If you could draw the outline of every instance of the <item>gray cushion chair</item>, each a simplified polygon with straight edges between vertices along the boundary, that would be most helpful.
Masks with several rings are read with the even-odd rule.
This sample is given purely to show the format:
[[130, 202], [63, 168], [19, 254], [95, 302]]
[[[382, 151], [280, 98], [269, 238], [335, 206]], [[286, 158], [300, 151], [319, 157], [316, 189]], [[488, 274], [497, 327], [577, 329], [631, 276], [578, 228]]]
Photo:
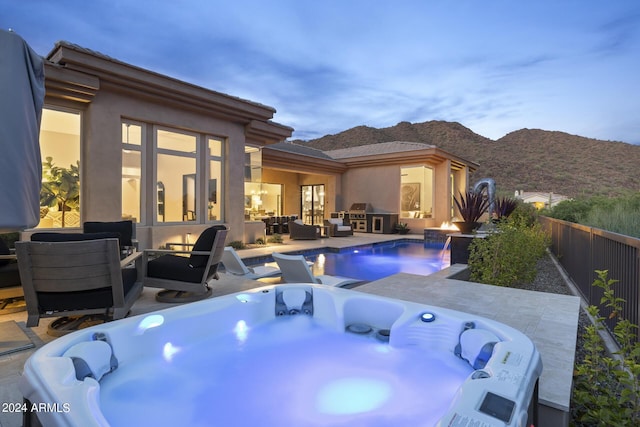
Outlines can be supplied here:
[[349, 221], [342, 218], [332, 218], [330, 219], [325, 219], [324, 224], [328, 230], [328, 235], [331, 237], [338, 237], [353, 236], [353, 229], [351, 224]]
[[145, 287], [153, 287], [165, 289], [156, 294], [156, 300], [163, 302], [191, 302], [210, 297], [213, 292], [207, 283], [213, 279], [218, 279], [217, 270], [223, 254], [228, 229], [223, 225], [217, 225], [204, 230], [190, 250], [149, 249], [144, 251], [143, 268], [143, 283]]
[[317, 239], [320, 235], [320, 227], [313, 225], [308, 225], [301, 223], [301, 220], [296, 220], [294, 221], [290, 221], [288, 224], [290, 239], [297, 240], [312, 240]]
[[16, 242], [16, 251], [28, 314], [27, 327], [37, 326], [41, 317], [61, 317], [50, 323], [47, 333], [55, 337], [100, 322], [124, 318], [142, 291], [142, 284], [138, 279], [138, 270], [134, 262], [142, 253], [135, 253], [121, 260], [119, 239], [112, 233], [36, 233], [31, 236], [31, 241]]

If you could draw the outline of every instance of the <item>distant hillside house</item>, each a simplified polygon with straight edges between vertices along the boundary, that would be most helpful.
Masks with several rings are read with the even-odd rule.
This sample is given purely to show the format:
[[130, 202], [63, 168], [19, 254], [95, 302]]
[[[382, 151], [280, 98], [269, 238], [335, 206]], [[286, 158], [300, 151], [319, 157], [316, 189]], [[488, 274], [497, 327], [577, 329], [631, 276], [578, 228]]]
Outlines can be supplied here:
[[545, 208], [551, 208], [553, 207], [562, 201], [571, 199], [569, 197], [558, 194], [553, 193], [539, 192], [525, 192], [521, 190], [516, 190], [515, 195], [516, 198], [520, 199], [524, 202], [533, 204], [538, 210]]

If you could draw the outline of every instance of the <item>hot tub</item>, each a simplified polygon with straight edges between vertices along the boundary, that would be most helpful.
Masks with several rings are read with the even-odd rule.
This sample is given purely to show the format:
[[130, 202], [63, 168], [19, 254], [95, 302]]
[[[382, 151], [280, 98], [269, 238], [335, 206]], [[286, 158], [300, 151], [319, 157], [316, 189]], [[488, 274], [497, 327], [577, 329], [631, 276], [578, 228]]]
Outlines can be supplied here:
[[206, 426], [470, 426], [525, 426], [542, 367], [539, 353], [527, 337], [515, 329], [481, 317], [442, 308], [369, 295], [357, 291], [313, 285], [292, 284], [269, 286], [99, 325], [62, 337], [42, 347], [26, 362], [20, 386], [28, 410], [47, 426], [150, 426], [173, 425]]

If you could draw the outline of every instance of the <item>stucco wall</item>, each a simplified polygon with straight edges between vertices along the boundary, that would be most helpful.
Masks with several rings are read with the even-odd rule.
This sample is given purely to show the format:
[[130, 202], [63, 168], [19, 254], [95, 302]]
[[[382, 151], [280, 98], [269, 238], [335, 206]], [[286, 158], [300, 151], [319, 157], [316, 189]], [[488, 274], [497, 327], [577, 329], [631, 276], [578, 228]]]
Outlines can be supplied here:
[[344, 197], [341, 210], [348, 210], [353, 203], [369, 203], [374, 211], [384, 213], [399, 213], [400, 166], [396, 165], [390, 165], [388, 166], [374, 166], [363, 168], [356, 168], [347, 170], [343, 175], [342, 182], [342, 190]]

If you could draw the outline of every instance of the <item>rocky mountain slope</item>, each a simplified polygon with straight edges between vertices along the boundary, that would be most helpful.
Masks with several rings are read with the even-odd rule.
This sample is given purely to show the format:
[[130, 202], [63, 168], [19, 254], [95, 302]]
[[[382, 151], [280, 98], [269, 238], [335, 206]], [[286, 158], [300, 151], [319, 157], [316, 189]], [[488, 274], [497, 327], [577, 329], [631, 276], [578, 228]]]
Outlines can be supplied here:
[[401, 122], [394, 126], [380, 129], [363, 126], [359, 126], [340, 133], [308, 141], [292, 141], [325, 150], [392, 141], [403, 141], [420, 142], [433, 145], [479, 164], [479, 169], [472, 175], [472, 181], [485, 177], [495, 178], [499, 194], [512, 194], [515, 190], [552, 192], [572, 197], [594, 195], [615, 195], [640, 191], [640, 146], [619, 142], [598, 140], [555, 131], [524, 129], [512, 132], [495, 141], [482, 136], [456, 122], [430, 121], [422, 123]]

